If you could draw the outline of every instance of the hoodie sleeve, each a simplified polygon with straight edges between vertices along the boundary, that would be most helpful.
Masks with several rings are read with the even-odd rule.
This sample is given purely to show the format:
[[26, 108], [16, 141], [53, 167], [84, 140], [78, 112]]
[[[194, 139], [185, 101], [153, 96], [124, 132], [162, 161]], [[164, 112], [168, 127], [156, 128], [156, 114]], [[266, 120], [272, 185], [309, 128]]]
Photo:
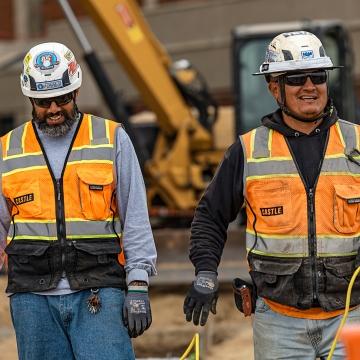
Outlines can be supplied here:
[[226, 152], [222, 161], [217, 170], [213, 179], [207, 188], [196, 209], [191, 228], [190, 249], [190, 259], [194, 265], [196, 274], [200, 271], [216, 271], [220, 261], [224, 245], [227, 238], [227, 230], [229, 223], [235, 219], [244, 201], [243, 194], [243, 168], [244, 164], [243, 151], [239, 138]]

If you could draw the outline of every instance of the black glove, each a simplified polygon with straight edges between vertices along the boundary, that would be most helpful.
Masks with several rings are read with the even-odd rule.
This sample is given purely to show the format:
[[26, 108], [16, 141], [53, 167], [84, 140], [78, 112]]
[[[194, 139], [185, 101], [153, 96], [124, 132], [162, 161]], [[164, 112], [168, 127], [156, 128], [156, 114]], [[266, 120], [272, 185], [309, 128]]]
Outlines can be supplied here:
[[214, 314], [216, 314], [216, 305], [218, 297], [218, 286], [217, 273], [210, 271], [200, 271], [187, 294], [184, 303], [183, 309], [186, 316], [186, 320], [190, 322], [192, 320], [195, 325], [198, 325], [200, 320], [200, 325], [205, 326], [210, 311]]
[[128, 290], [123, 307], [123, 317], [124, 325], [127, 327], [130, 338], [134, 338], [142, 334], [146, 330], [151, 326], [152, 318], [149, 298], [148, 295], [148, 286], [133, 286], [129, 285]]

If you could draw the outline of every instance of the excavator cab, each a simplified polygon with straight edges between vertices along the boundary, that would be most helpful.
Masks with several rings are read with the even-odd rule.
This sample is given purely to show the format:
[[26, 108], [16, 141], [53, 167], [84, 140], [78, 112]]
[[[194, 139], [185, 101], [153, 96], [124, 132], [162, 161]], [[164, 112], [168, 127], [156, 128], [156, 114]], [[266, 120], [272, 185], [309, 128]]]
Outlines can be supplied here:
[[353, 71], [353, 57], [348, 33], [340, 21], [321, 20], [317, 21], [280, 23], [239, 26], [233, 30], [232, 37], [233, 80], [235, 100], [235, 126], [237, 135], [242, 134], [253, 128], [260, 125], [260, 121], [263, 116], [276, 110], [277, 106], [266, 86], [264, 77], [253, 77], [252, 73], [257, 72], [263, 60], [266, 49], [271, 40], [280, 33], [289, 31], [306, 30], [311, 32], [318, 36], [335, 65], [344, 65], [343, 69], [329, 71], [330, 94], [340, 117], [352, 122], [356, 122], [356, 107]]

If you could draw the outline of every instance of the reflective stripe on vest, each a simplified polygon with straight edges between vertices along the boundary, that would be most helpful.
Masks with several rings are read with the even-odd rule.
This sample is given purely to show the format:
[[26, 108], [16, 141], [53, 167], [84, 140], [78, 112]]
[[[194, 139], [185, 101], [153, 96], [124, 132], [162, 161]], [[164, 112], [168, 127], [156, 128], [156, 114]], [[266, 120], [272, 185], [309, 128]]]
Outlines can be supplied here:
[[[309, 256], [308, 240], [308, 219], [307, 196], [304, 185], [301, 179], [284, 137], [275, 131], [262, 126], [240, 137], [245, 157], [244, 178], [244, 196], [246, 200], [247, 221], [246, 240], [248, 252], [256, 244], [252, 251], [260, 255], [282, 257], [304, 257]], [[359, 150], [359, 126], [339, 119], [336, 124], [330, 127], [328, 143], [320, 175], [317, 184], [314, 198], [315, 204], [316, 228], [316, 246], [317, 256], [322, 257], [354, 255], [359, 247], [360, 225], [360, 166], [348, 159], [349, 155], [360, 164], [360, 156], [354, 149]]]
[[[121, 226], [114, 194], [116, 183], [116, 175], [113, 167], [115, 156], [114, 140], [117, 123], [85, 114], [77, 133], [66, 166], [63, 176], [63, 186], [65, 210], [66, 236], [67, 240], [74, 239], [114, 238], [121, 235]], [[8, 236], [8, 241], [15, 240], [41, 240], [54, 241], [58, 240], [56, 217], [55, 194], [54, 183], [52, 179], [31, 122], [28, 122], [2, 137], [3, 157], [1, 165], [3, 195], [12, 203], [12, 216], [14, 220], [11, 225]], [[113, 212], [115, 216], [113, 222]]]

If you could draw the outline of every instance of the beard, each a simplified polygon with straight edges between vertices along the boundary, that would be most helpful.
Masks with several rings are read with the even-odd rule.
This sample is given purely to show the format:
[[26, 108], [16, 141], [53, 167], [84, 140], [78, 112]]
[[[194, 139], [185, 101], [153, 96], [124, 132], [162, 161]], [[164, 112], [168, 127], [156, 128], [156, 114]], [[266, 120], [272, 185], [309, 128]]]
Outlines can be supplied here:
[[[39, 115], [33, 107], [32, 114], [33, 120], [37, 125], [39, 130], [45, 134], [51, 137], [57, 137], [66, 135], [70, 130], [73, 126], [77, 119], [79, 111], [75, 103], [71, 111], [64, 110], [54, 113], [49, 113], [44, 116]], [[61, 124], [51, 125], [47, 124], [47, 118], [56, 115], [64, 115], [64, 120]]]

